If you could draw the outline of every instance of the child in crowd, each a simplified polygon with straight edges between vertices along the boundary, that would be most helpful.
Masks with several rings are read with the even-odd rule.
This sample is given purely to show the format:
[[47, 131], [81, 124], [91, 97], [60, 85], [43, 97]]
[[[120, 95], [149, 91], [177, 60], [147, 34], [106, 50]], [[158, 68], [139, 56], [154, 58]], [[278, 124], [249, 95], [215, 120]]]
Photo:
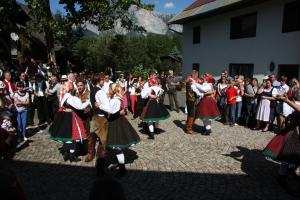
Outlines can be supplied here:
[[236, 117], [235, 119], [236, 113], [236, 103], [237, 105], [236, 99], [238, 95], [238, 90], [235, 86], [235, 82], [234, 80], [230, 80], [230, 83], [229, 88], [226, 89], [226, 102], [227, 106], [226, 107], [227, 112], [226, 113], [226, 123], [224, 124], [233, 126], [237, 125], [236, 122]]

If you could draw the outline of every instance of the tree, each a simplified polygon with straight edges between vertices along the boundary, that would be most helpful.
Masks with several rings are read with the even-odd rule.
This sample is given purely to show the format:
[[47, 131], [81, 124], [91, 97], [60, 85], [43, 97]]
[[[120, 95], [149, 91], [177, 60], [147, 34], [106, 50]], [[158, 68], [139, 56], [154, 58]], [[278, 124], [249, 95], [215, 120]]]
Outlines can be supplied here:
[[130, 6], [133, 5], [142, 6], [140, 0], [77, 0], [60, 0], [59, 3], [65, 5], [66, 15], [64, 23], [59, 23], [62, 19], [59, 17], [53, 17], [52, 13], [51, 13], [49, 0], [25, 0], [27, 3], [33, 18], [30, 23], [30, 32], [38, 32], [45, 33], [49, 59], [55, 62], [55, 53], [54, 48], [55, 40], [62, 38], [68, 35], [67, 31], [73, 25], [80, 25], [89, 22], [97, 26], [100, 32], [101, 31], [112, 29], [117, 21], [121, 23], [121, 26], [129, 30], [143, 31], [144, 29], [136, 25], [132, 20], [129, 13], [127, 12]]
[[14, 0], [8, 0], [6, 1], [0, 1], [0, 17], [1, 15], [0, 22], [0, 32], [10, 30], [14, 28], [15, 26], [15, 24], [13, 20], [15, 19], [15, 16], [16, 4]]
[[47, 47], [47, 52], [48, 56], [47, 56], [49, 60], [54, 62], [56, 61], [55, 56], [54, 44], [55, 40], [56, 37], [61, 35], [64, 34], [62, 29], [61, 28], [58, 23], [52, 15], [51, 11], [50, 6], [49, 0], [25, 0], [28, 6], [30, 15], [32, 16], [32, 18], [29, 23], [28, 28], [29, 33], [35, 33], [33, 32], [43, 33], [45, 34], [45, 38]]

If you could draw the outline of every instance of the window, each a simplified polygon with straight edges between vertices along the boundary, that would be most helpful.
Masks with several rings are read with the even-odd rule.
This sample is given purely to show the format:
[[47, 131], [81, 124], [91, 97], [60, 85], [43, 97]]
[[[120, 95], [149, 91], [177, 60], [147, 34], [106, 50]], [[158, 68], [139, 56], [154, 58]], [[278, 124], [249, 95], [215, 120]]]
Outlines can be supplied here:
[[287, 3], [284, 8], [283, 21], [283, 26], [282, 31], [283, 33], [295, 31], [300, 31], [300, 2], [299, 0], [288, 3]]
[[193, 44], [199, 44], [200, 42], [200, 36], [201, 32], [200, 34], [201, 30], [199, 25], [198, 27], [194, 27], [193, 30]]
[[257, 17], [257, 13], [253, 13], [245, 15], [244, 15], [232, 18], [231, 21], [231, 26], [230, 39], [238, 39], [242, 38], [255, 37], [256, 35]]
[[193, 63], [192, 68], [192, 70], [195, 70], [199, 72], [200, 68], [200, 64], [198, 63]]
[[278, 70], [278, 77], [282, 76], [283, 75], [287, 76], [289, 78], [287, 79], [297, 78], [298, 80], [299, 74], [299, 68], [300, 66], [298, 65], [292, 65], [284, 64], [280, 64]]
[[229, 67], [229, 73], [231, 77], [234, 77], [236, 75], [243, 75], [245, 77], [252, 78], [253, 76], [254, 69], [254, 65], [252, 64], [230, 64]]

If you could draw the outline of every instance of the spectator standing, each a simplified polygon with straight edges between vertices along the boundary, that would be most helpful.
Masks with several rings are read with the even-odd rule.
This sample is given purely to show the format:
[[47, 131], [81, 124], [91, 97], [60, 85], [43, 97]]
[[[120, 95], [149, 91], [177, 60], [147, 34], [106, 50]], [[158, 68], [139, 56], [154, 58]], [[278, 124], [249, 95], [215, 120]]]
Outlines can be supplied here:
[[57, 81], [57, 77], [55, 76], [51, 76], [49, 85], [46, 91], [48, 108], [49, 118], [49, 122], [51, 123], [54, 119], [55, 116], [58, 111], [59, 107], [58, 97], [57, 93], [59, 88], [59, 85]]
[[226, 113], [225, 112], [225, 107], [226, 101], [225, 103], [226, 97], [226, 90], [228, 86], [226, 78], [224, 74], [222, 72], [221, 79], [220, 78], [219, 83], [217, 85], [217, 95], [219, 96], [218, 105], [218, 106], [221, 112], [222, 116], [223, 117], [224, 117]]
[[12, 76], [11, 78], [11, 73], [9, 71], [5, 71], [4, 74], [4, 78], [3, 82], [4, 82], [7, 93], [10, 97], [14, 97], [13, 96], [16, 89], [14, 84], [11, 80]]
[[24, 85], [22, 82], [18, 82], [20, 83], [17, 83], [17, 90], [13, 96], [15, 105], [17, 112], [18, 131], [18, 137], [19, 139], [23, 138], [25, 142], [27, 139], [26, 135], [27, 117], [27, 108], [29, 104], [29, 95], [24, 89]]
[[[160, 77], [159, 78], [161, 87], [164, 91], [167, 91], [167, 87], [166, 86], [167, 82], [167, 78], [165, 74], [165, 71], [161, 71]], [[162, 104], [164, 103], [165, 93], [165, 92], [162, 94], [161, 93], [160, 99], [159, 99]]]
[[38, 117], [39, 121], [39, 125], [42, 125], [48, 121], [48, 109], [46, 95], [47, 84], [46, 83], [43, 76], [41, 74], [37, 74], [36, 77], [35, 82], [33, 86], [34, 94], [34, 100], [36, 104], [37, 108]]
[[[174, 110], [178, 113], [179, 113], [179, 107], [177, 95], [177, 86], [181, 85], [180, 84], [178, 79], [174, 76], [174, 73], [173, 69], [170, 69], [169, 71], [169, 75], [166, 80], [167, 85], [167, 89], [169, 98], [170, 107], [171, 111]], [[174, 107], [174, 101], [175, 102], [176, 110]]]
[[[27, 123], [29, 126], [33, 126], [34, 125], [33, 118], [34, 120], [34, 107], [32, 102], [33, 88], [31, 83], [26, 76], [25, 72], [21, 72], [19, 76], [19, 78], [18, 82], [22, 82], [24, 85], [24, 89], [29, 95], [29, 102], [27, 116]], [[33, 111], [30, 110], [33, 109]], [[31, 116], [32, 114], [33, 116]]]
[[263, 84], [262, 88], [259, 89], [258, 94], [262, 95], [260, 96], [261, 99], [259, 104], [257, 113], [256, 117], [257, 121], [256, 126], [254, 129], [254, 130], [258, 130], [260, 127], [261, 122], [265, 122], [266, 124], [264, 130], [263, 128], [263, 132], [265, 132], [269, 130], [269, 125], [273, 118], [275, 110], [275, 106], [274, 105], [276, 102], [275, 98], [277, 95], [278, 94], [276, 89], [272, 86], [272, 83], [270, 79], [266, 79], [264, 84]]
[[244, 87], [243, 80], [239, 79], [237, 79], [237, 84], [238, 94], [236, 100], [236, 121], [239, 123], [241, 123], [241, 116], [243, 103]]
[[[276, 109], [276, 113], [278, 113], [277, 119], [277, 123], [280, 129], [283, 129], [284, 127], [285, 118], [284, 111], [284, 102], [282, 101], [278, 101], [277, 104]], [[281, 96], [286, 96], [288, 93], [290, 89], [288, 85], [286, 84], [288, 79], [286, 76], [281, 76], [280, 81], [280, 87], [276, 90], [278, 90], [278, 95]], [[287, 105], [286, 102], [285, 104]]]
[[249, 78], [245, 78], [245, 90], [244, 94], [245, 100], [246, 109], [245, 122], [245, 126], [248, 127], [249, 127], [249, 124], [251, 120], [252, 122], [254, 115], [254, 107], [255, 101], [254, 96], [255, 98], [255, 92], [251, 84], [251, 79]]
[[230, 80], [229, 88], [226, 89], [226, 120], [225, 124], [233, 126], [236, 125], [236, 99], [238, 95], [238, 90], [235, 86], [234, 88], [235, 82], [234, 80]]

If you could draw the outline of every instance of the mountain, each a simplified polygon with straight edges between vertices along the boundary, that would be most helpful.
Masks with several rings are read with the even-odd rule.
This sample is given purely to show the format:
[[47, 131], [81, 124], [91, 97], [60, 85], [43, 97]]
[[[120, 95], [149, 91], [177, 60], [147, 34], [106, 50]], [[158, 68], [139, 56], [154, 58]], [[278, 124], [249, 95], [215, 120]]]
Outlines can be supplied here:
[[[172, 25], [168, 26], [168, 22], [174, 15], [169, 14], [165, 14], [154, 11], [150, 11], [142, 8], [138, 8], [137, 6], [133, 5], [129, 8], [128, 12], [132, 19], [135, 24], [141, 26], [146, 30], [145, 34], [150, 33], [160, 34], [163, 35], [170, 34], [172, 29], [176, 32], [182, 32], [182, 26], [180, 25]], [[84, 34], [87, 36], [97, 36], [101, 34], [98, 30], [99, 29], [95, 26], [87, 22], [83, 26], [85, 29]], [[129, 31], [121, 26], [119, 21], [116, 21], [115, 26], [113, 30], [110, 30], [114, 33], [121, 34], [131, 34], [133, 33]]]

